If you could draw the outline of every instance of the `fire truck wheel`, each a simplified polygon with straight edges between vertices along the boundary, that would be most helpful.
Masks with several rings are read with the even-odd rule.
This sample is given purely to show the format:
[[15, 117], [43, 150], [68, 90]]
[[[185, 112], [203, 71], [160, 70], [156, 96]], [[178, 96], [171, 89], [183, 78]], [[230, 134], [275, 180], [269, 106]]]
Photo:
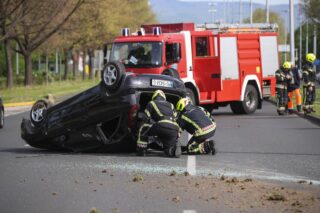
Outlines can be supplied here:
[[180, 79], [180, 78], [179, 74], [177, 70], [173, 68], [169, 68], [165, 69], [162, 73], [162, 75], [167, 75], [175, 78]]
[[250, 114], [255, 112], [258, 106], [258, 93], [256, 89], [253, 85], [247, 85], [244, 96], [244, 100], [243, 101], [231, 102], [230, 106], [231, 106], [232, 111], [236, 114]]
[[103, 70], [102, 75], [102, 80], [106, 88], [112, 91], [116, 90], [119, 86], [122, 78], [125, 72], [125, 68], [123, 64], [121, 62], [115, 61], [111, 61], [109, 62], [108, 62]]
[[186, 88], [186, 93], [188, 98], [189, 96], [189, 98], [195, 106], [197, 104], [196, 101], [195, 95], [192, 89], [188, 88]]

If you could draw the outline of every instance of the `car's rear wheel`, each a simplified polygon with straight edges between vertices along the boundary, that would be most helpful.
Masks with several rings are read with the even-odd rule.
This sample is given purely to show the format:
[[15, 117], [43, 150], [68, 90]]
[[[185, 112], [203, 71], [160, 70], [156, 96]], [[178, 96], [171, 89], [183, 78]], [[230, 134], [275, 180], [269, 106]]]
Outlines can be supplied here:
[[3, 128], [4, 126], [4, 110], [1, 106], [0, 108], [0, 128]]
[[46, 119], [48, 106], [48, 102], [44, 100], [38, 100], [32, 107], [31, 109], [30, 116], [31, 123], [35, 126], [38, 127], [44, 124], [44, 123]]
[[173, 68], [169, 68], [165, 69], [162, 73], [162, 75], [167, 75], [173, 77], [177, 79], [180, 79], [180, 76], [177, 70]]
[[115, 61], [110, 61], [112, 62], [108, 62], [105, 67], [102, 74], [102, 80], [106, 88], [110, 90], [116, 90], [119, 86], [125, 72], [125, 68], [123, 64], [121, 62]]

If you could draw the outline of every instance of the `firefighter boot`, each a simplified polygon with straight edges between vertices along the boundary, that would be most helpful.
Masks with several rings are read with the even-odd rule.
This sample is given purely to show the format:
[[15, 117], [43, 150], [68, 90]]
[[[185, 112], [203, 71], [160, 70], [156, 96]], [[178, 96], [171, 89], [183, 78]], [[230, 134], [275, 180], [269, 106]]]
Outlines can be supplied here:
[[200, 149], [200, 152], [204, 154], [207, 154], [212, 153], [212, 155], [214, 155], [216, 151], [214, 145], [214, 141], [212, 140], [207, 140], [205, 141], [199, 145]]
[[137, 156], [146, 156], [147, 154], [147, 149], [145, 148], [138, 147], [137, 150]]
[[169, 147], [170, 148], [165, 148], [165, 150], [164, 151], [166, 156], [171, 157], [179, 158], [181, 155], [181, 147], [178, 143], [177, 145]]
[[137, 142], [137, 146], [136, 150], [137, 152], [137, 156], [146, 156], [147, 152], [147, 143], [143, 142]]
[[297, 112], [301, 112], [301, 105], [297, 105]]
[[295, 112], [294, 109], [288, 109], [288, 113], [291, 114], [293, 114]]

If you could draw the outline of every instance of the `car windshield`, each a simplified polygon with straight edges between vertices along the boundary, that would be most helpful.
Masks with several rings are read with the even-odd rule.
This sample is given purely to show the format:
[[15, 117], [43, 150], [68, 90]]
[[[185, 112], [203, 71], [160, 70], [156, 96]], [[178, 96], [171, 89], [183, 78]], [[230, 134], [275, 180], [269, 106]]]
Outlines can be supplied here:
[[128, 43], [114, 43], [112, 49], [110, 60], [114, 60], [121, 61], [126, 67], [135, 68], [135, 67], [140, 68], [157, 67], [161, 66], [162, 62], [162, 52], [163, 46], [162, 42], [132, 42]]

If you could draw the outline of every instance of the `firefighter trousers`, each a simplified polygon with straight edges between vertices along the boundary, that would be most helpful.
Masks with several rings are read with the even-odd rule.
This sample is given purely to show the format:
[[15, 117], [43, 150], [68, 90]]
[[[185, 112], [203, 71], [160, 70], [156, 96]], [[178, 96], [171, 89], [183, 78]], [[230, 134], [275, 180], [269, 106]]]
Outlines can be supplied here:
[[288, 95], [289, 98], [288, 103], [288, 109], [289, 111], [294, 109], [293, 102], [293, 94], [295, 94], [296, 105], [298, 110], [300, 111], [302, 102], [300, 91], [300, 89], [298, 88], [294, 90], [289, 92]]
[[210, 142], [209, 139], [214, 136], [215, 132], [215, 130], [213, 130], [203, 135], [197, 136], [192, 136], [192, 137], [188, 142], [187, 146], [186, 147], [182, 147], [182, 151], [185, 151], [190, 154], [207, 154], [213, 151], [213, 144], [209, 144], [214, 142]]
[[303, 90], [304, 98], [303, 96], [303, 101], [305, 106], [312, 105], [313, 105], [314, 102], [316, 98], [316, 90], [315, 86], [304, 86]]
[[276, 88], [277, 98], [277, 104], [278, 110], [282, 110], [283, 107], [285, 109], [287, 105], [288, 101], [288, 96], [287, 89], [285, 88]]
[[179, 129], [179, 127], [176, 123], [162, 122], [161, 121], [156, 123], [152, 124], [145, 123], [140, 127], [138, 136], [137, 145], [137, 149], [147, 149], [148, 147], [148, 140], [150, 136], [157, 136], [157, 139], [161, 142], [163, 146], [164, 151], [168, 156], [169, 149], [177, 145]]

